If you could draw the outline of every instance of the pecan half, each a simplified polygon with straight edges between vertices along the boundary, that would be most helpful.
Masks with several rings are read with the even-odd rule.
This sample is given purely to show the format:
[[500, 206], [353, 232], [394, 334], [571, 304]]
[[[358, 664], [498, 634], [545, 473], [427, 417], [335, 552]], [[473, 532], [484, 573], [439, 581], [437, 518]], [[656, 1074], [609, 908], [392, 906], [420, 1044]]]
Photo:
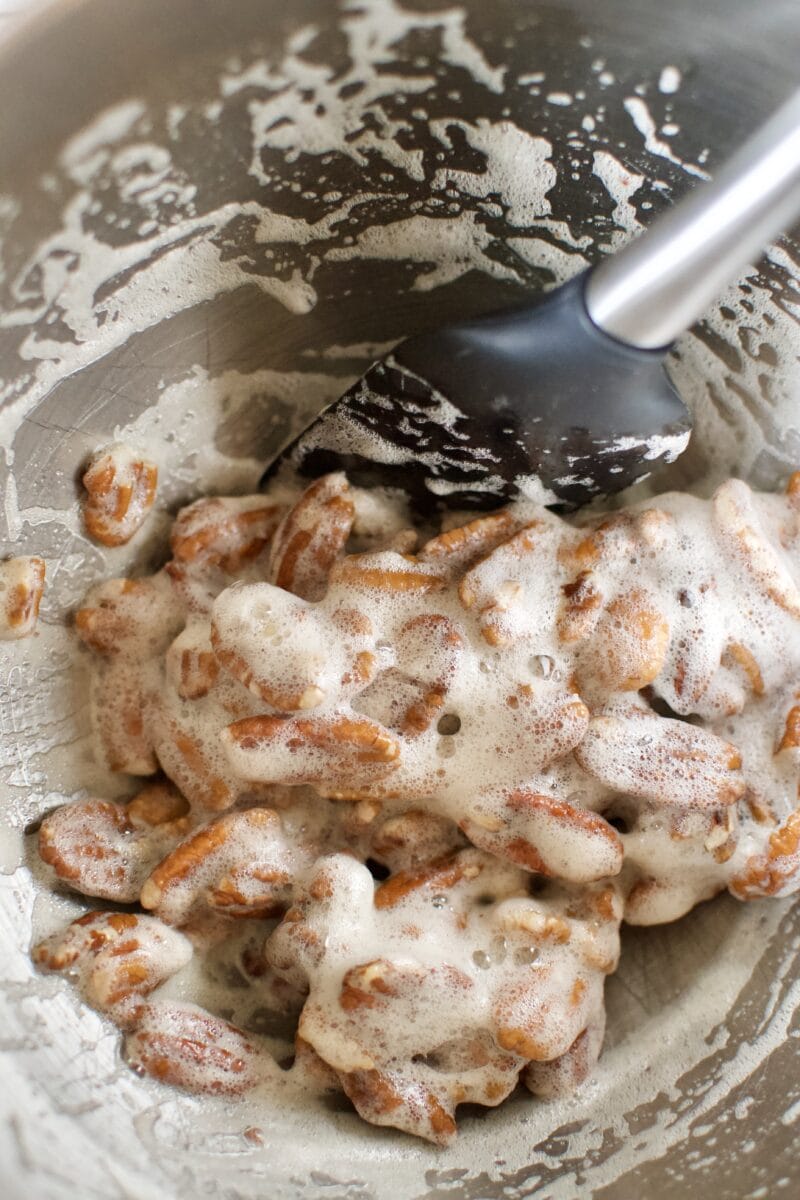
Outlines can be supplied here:
[[0, 562], [0, 640], [17, 640], [30, 636], [34, 631], [36, 625], [45, 582], [45, 561], [37, 556], [19, 556]]
[[79, 986], [88, 1003], [98, 1009], [109, 1013], [118, 1024], [127, 1025], [136, 1020], [143, 999], [161, 983], [186, 965], [192, 954], [191, 944], [184, 936], [153, 917], [123, 912], [90, 912], [75, 921], [64, 930], [38, 944], [33, 951], [34, 961], [47, 971], [65, 971], [77, 977]]
[[155, 500], [158, 476], [157, 466], [124, 444], [117, 444], [95, 454], [81, 480], [87, 493], [83, 504], [83, 519], [88, 534], [96, 541], [108, 547], [114, 547], [127, 543], [143, 524]]
[[343, 551], [354, 521], [355, 508], [345, 475], [334, 473], [322, 477], [310, 485], [283, 519], [275, 535], [270, 557], [270, 580], [276, 585], [308, 601], [320, 600], [326, 592], [332, 567]]
[[616, 791], [664, 804], [701, 808], [715, 808], [732, 804], [744, 794], [745, 782], [741, 772], [741, 756], [736, 748], [710, 732], [683, 722], [632, 709], [627, 716], [601, 716], [593, 719], [583, 740], [573, 753], [585, 771]]
[[242, 1030], [194, 1005], [160, 1001], [142, 1006], [136, 1026], [126, 1039], [124, 1054], [129, 1064], [136, 1072], [194, 1093], [220, 1095], [240, 1095], [258, 1085], [269, 1071], [271, 1061]]
[[170, 542], [173, 555], [178, 564], [196, 567], [206, 571], [213, 566], [228, 572], [236, 572], [244, 564], [257, 557], [270, 543], [284, 511], [284, 507], [268, 501], [261, 495], [239, 497], [211, 497], [199, 499], [180, 511], [173, 525]]
[[164, 920], [177, 927], [186, 923], [199, 904], [229, 917], [248, 917], [274, 915], [283, 911], [291, 900], [293, 882], [298, 873], [312, 863], [316, 848], [313, 844], [291, 840], [285, 836], [279, 815], [267, 808], [253, 808], [227, 814], [200, 828], [177, 846], [156, 866], [141, 889], [141, 902], [144, 908], [155, 911]]
[[283, 783], [346, 786], [356, 780], [365, 782], [381, 778], [399, 765], [400, 744], [390, 732], [378, 723], [357, 715], [338, 714], [330, 717], [288, 718], [268, 716], [255, 716], [235, 722], [223, 731], [222, 740], [233, 768], [241, 777], [268, 783]]
[[39, 831], [38, 848], [41, 859], [53, 868], [58, 877], [83, 894], [128, 903], [137, 900], [143, 883], [152, 869], [188, 829], [188, 804], [173, 788], [164, 784], [152, 784], [128, 804], [95, 799], [63, 805], [45, 816]]

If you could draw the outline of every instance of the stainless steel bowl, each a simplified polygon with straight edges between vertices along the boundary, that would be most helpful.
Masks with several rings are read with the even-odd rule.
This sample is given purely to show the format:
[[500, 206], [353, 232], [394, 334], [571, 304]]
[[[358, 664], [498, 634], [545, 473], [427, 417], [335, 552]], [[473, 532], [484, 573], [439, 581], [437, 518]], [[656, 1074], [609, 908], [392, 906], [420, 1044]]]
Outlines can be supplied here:
[[[5, 829], [0, 845], [0, 1158], [5, 1197], [29, 1200], [192, 1198], [543, 1197], [668, 1200], [702, 1188], [717, 1200], [796, 1193], [798, 916], [791, 902], [710, 902], [674, 926], [626, 933], [621, 971], [608, 982], [608, 1044], [593, 1082], [571, 1101], [514, 1100], [495, 1113], [465, 1116], [457, 1145], [443, 1152], [361, 1124], [350, 1112], [200, 1102], [133, 1077], [119, 1060], [117, 1033], [79, 1003], [66, 983], [36, 976], [27, 958], [32, 932], [64, 922], [76, 903], [44, 879], [24, 831], [64, 796], [122, 790], [91, 763], [83, 661], [64, 630], [67, 616], [92, 578], [157, 561], [166, 515], [134, 549], [103, 553], [85, 541], [76, 518], [77, 476], [85, 454], [124, 428], [158, 445], [166, 471], [161, 504], [171, 508], [203, 487], [245, 486], [272, 448], [357, 374], [376, 347], [432, 323], [506, 303], [571, 273], [622, 241], [723, 158], [796, 84], [800, 29], [796, 0], [671, 0], [472, 0], [451, 9], [429, 0], [297, 0], [290, 5], [270, 0], [77, 0], [52, 6], [0, 45], [0, 484], [5, 497], [5, 551], [45, 553], [50, 583], [37, 637], [0, 649], [0, 792]], [[668, 480], [707, 487], [726, 470], [774, 486], [800, 461], [800, 250], [788, 237], [678, 346], [672, 368], [697, 417], [695, 448]], [[251, 1124], [263, 1129], [262, 1147], [242, 1136]]]

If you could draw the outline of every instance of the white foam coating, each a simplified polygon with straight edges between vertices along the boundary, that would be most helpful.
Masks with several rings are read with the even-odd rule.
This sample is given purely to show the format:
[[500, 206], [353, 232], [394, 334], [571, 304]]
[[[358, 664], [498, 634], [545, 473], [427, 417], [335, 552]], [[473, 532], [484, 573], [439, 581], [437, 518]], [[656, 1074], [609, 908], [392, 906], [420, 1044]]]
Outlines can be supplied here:
[[[372, 909], [372, 883], [365, 869], [343, 855], [320, 860], [301, 903], [303, 925], [281, 927], [267, 945], [268, 960], [280, 963], [296, 955], [312, 987], [301, 1018], [302, 1035], [339, 1071], [376, 1070], [386, 1072], [403, 1097], [403, 1109], [390, 1111], [389, 1120], [430, 1138], [424, 1097], [432, 1095], [452, 1114], [452, 1089], [478, 1100], [489, 1081], [495, 1086], [494, 1101], [510, 1090], [518, 1057], [511, 1045], [513, 1024], [525, 1016], [537, 1026], [542, 1055], [567, 1048], [597, 1003], [603, 975], [585, 971], [584, 955], [590, 941], [598, 957], [613, 963], [617, 955], [616, 924], [592, 932], [564, 918], [578, 913], [558, 894], [538, 902], [525, 895], [523, 875], [471, 850], [455, 862], [459, 880], [418, 885], [387, 906], [378, 895]], [[530, 964], [530, 945], [549, 923], [561, 922], [562, 944], [541, 947]], [[366, 1096], [358, 1106], [371, 1119], [387, 1123], [379, 1098]], [[482, 1025], [498, 1026], [498, 1035], [509, 1042], [505, 1052], [482, 1038]], [[580, 999], [569, 1012], [557, 998], [569, 995], [580, 977]], [[315, 880], [329, 895], [315, 904]], [[323, 954], [306, 952], [303, 946], [323, 943]], [[408, 927], [426, 932], [409, 940]], [[393, 1001], [380, 1003], [387, 990]]]
[[413, 285], [415, 290], [427, 291], [457, 279], [477, 260], [486, 274], [502, 278], [507, 277], [507, 269], [485, 255], [493, 237], [473, 212], [452, 219], [416, 216], [394, 222], [388, 225], [373, 225], [359, 233], [351, 246], [332, 248], [326, 257], [332, 262], [351, 261], [354, 257], [362, 260], [403, 261], [413, 258], [422, 264]]
[[612, 232], [607, 249], [613, 250], [628, 242], [631, 233], [638, 231], [641, 227], [635, 208], [631, 203], [631, 198], [639, 189], [644, 182], [644, 178], [623, 165], [613, 154], [605, 150], [598, 150], [593, 152], [593, 172], [601, 180], [609, 195], [615, 202], [613, 216], [618, 229]]
[[[410, 567], [401, 555], [388, 550], [357, 560], [316, 606], [292, 599], [270, 584], [255, 583], [223, 591], [214, 604], [215, 644], [244, 665], [233, 672], [263, 698], [295, 696], [289, 707], [321, 720], [368, 718], [396, 737], [412, 707], [432, 687], [443, 694], [442, 710], [457, 717], [457, 733], [443, 736], [432, 722], [411, 737], [400, 737], [400, 757], [362, 769], [344, 741], [338, 767], [336, 744], [269, 738], [224, 739], [229, 766], [243, 780], [309, 782], [423, 799], [425, 806], [466, 824], [469, 836], [501, 853], [506, 825], [526, 837], [570, 878], [596, 878], [614, 868], [615, 838], [592, 822], [561, 828], [561, 844], [548, 843], [548, 810], [508, 810], [505, 789], [528, 789], [592, 811], [614, 808], [615, 797], [638, 796], [649, 804], [717, 810], [740, 798], [752, 767], [738, 774], [723, 722], [746, 706], [760, 738], [780, 740], [777, 712], [756, 703], [760, 693], [783, 696], [793, 677], [800, 601], [793, 557], [783, 548], [795, 527], [791, 509], [778, 497], [752, 497], [745, 485], [731, 481], [710, 503], [675, 493], [615, 518], [592, 552], [591, 585], [608, 614], [576, 637], [565, 623], [563, 592], [580, 568], [569, 568], [569, 547], [579, 545], [580, 530], [523, 502], [511, 510], [519, 532], [466, 575], [459, 592], [394, 585], [391, 578], [431, 579], [437, 559]], [[718, 863], [711, 853], [720, 843], [713, 824], [703, 827], [701, 841], [710, 855], [699, 891], [715, 890], [742, 872], [764, 838], [744, 813], [734, 855]], [[614, 704], [614, 690], [628, 676], [639, 681], [640, 672], [676, 714], [703, 719], [706, 731]], [[218, 705], [209, 698], [195, 709], [191, 719], [197, 740], [211, 747], [222, 730]], [[377, 643], [387, 647], [377, 678], [359, 680], [351, 671], [359, 655], [376, 653]], [[566, 681], [577, 678], [581, 693], [605, 709], [586, 730], [586, 713]], [[361, 618], [356, 633], [342, 637], [337, 613], [356, 606]], [[788, 815], [784, 784], [768, 800], [778, 822]], [[662, 881], [665, 892], [685, 884], [665, 866]], [[532, 666], [544, 657], [558, 666], [545, 678]], [[566, 754], [574, 746], [583, 771]], [[636, 587], [632, 592], [627, 576], [636, 567]], [[631, 750], [642, 743], [646, 764]], [[585, 621], [580, 604], [571, 620]], [[487, 781], [476, 795], [471, 781]], [[662, 919], [651, 905], [649, 920]]]
[[[625, 890], [638, 878], [648, 887], [629, 917], [642, 924], [673, 919], [757, 863], [765, 848], [765, 832], [743, 807], [730, 808], [743, 786], [726, 737], [741, 751], [744, 775], [781, 820], [796, 802], [796, 762], [773, 752], [785, 714], [785, 685], [796, 672], [798, 594], [795, 561], [797, 522], [791, 502], [779, 497], [754, 497], [735, 480], [720, 491], [712, 504], [681, 494], [661, 497], [655, 514], [641, 506], [607, 526], [592, 518], [575, 528], [555, 517], [518, 505], [514, 516], [528, 525], [536, 554], [497, 550], [469, 583], [459, 602], [438, 590], [422, 605], [420, 594], [341, 578], [317, 609], [321, 618], [349, 603], [394, 652], [382, 662], [384, 677], [362, 690], [356, 712], [396, 728], [416, 683], [446, 689], [445, 709], [459, 717], [455, 734], [429, 729], [402, 741], [402, 760], [391, 778], [397, 792], [428, 806], [445, 799], [444, 811], [463, 819], [470, 838], [492, 837], [500, 832], [490, 789], [465, 806], [473, 780], [532, 785], [587, 812], [640, 797], [624, 840], [626, 859], [620, 879]], [[326, 886], [311, 892], [322, 911], [282, 927], [269, 952], [294, 981], [298, 962], [307, 971], [312, 991], [301, 1022], [301, 1034], [340, 1071], [385, 1069], [389, 1062], [398, 1087], [398, 1062], [439, 1050], [446, 1030], [456, 1033], [491, 1005], [494, 964], [508, 960], [509, 946], [483, 936], [481, 924], [462, 941], [449, 937], [445, 964], [437, 929], [450, 907], [445, 884], [410, 900], [399, 934], [367, 912], [373, 884], [368, 873], [347, 857], [333, 868], [333, 904]], [[705, 728], [658, 717], [641, 702], [612, 696], [578, 748], [585, 775], [565, 758], [565, 746], [549, 743], [556, 760], [542, 770], [548, 728], [536, 725], [536, 746], [517, 744], [505, 751], [507, 697], [527, 666], [538, 720], [575, 671], [591, 696], [591, 659], [558, 633], [562, 579], [569, 578], [569, 556], [588, 562], [610, 612], [615, 594], [630, 601], [629, 568], [636, 566], [636, 606], [647, 588], [669, 630], [670, 642], [652, 686], [675, 710], [702, 718]], [[279, 590], [259, 582], [223, 591], [215, 604], [216, 625], [257, 673], [269, 668], [257, 610], [264, 601], [280, 622]], [[264, 745], [230, 762], [248, 780], [312, 777], [338, 787], [336, 748], [305, 747], [300, 732], [287, 759], [285, 746]], [[564, 827], [545, 805], [533, 841], [552, 869], [573, 876], [584, 855], [598, 862], [597, 832], [571, 823]], [[346, 978], [371, 992], [373, 973], [390, 970], [391, 988], [411, 986], [415, 1001], [394, 1007], [391, 1037], [369, 1004], [354, 1028], [334, 1015]], [[568, 956], [552, 962], [551, 1053], [565, 1049], [578, 1029], [555, 1003], [570, 983]], [[392, 1110], [390, 1120], [429, 1137], [416, 1100], [433, 1085], [425, 1067], [415, 1066], [406, 1080], [408, 1109]], [[200, 703], [190, 724], [208, 746], [236, 693], [226, 685], [215, 700]], [[494, 596], [508, 640], [493, 652], [465, 612], [486, 613], [486, 597]], [[409, 569], [409, 560], [385, 550], [358, 558], [358, 568], [384, 573]], [[286, 958], [295, 929], [324, 939], [325, 956]], [[633, 723], [620, 744], [600, 738], [600, 759], [588, 745], [603, 722]], [[727, 648], [746, 644], [760, 665], [756, 681], [745, 657], [726, 662]], [[538, 919], [528, 899], [513, 919], [534, 935]], [[382, 1121], [381, 1099], [360, 1097], [359, 1107], [371, 1120]], [[372, 791], [374, 780], [347, 763], [345, 777]], [[607, 662], [613, 660], [614, 625], [600, 637]], [[335, 701], [336, 681], [317, 707], [322, 719]], [[309, 638], [301, 632], [292, 651], [314, 655]], [[297, 614], [285, 613], [283, 637], [291, 640]], [[655, 746], [659, 738], [680, 736], [665, 756]], [[600, 559], [580, 540], [594, 529]], [[489, 758], [481, 759], [483, 732], [489, 731]], [[408, 922], [426, 932], [408, 941]], [[435, 746], [434, 771], [425, 766], [430, 747]], [[699, 692], [695, 680], [705, 671], [711, 676]], [[502, 924], [511, 900], [495, 910]], [[440, 1077], [433, 1094], [448, 1099]], [[278, 668], [284, 641], [273, 647]], [[726, 823], [718, 820], [719, 807], [731, 814]], [[415, 625], [420, 617], [445, 625]], [[637, 766], [640, 742], [647, 766]], [[718, 856], [733, 837], [733, 853]], [[549, 662], [546, 682], [538, 663]]]
[[688, 445], [691, 434], [687, 432], [666, 435], [658, 434], [645, 438], [621, 436], [604, 443], [594, 451], [599, 455], [615, 454], [632, 449], [641, 451], [644, 462], [659, 459], [669, 463], [675, 461]]
[[143, 101], [132, 99], [110, 107], [92, 121], [90, 125], [70, 139], [65, 145], [59, 157], [61, 163], [68, 171], [76, 173], [79, 179], [85, 167], [89, 167], [83, 182], [88, 182], [99, 160], [93, 157], [126, 135], [146, 112]]
[[561, 282], [565, 281], [587, 267], [589, 263], [586, 257], [574, 249], [566, 250], [550, 241], [535, 237], [526, 238], [508, 237], [505, 242], [531, 266], [540, 267], [552, 272], [554, 278]]
[[462, 130], [469, 145], [480, 152], [486, 163], [486, 169], [480, 173], [461, 170], [451, 166], [442, 167], [435, 173], [432, 188], [442, 190], [453, 184], [468, 195], [484, 198], [499, 193], [507, 207], [506, 220], [512, 225], [528, 226], [551, 214], [551, 206], [545, 197], [556, 183], [557, 173], [551, 160], [552, 145], [546, 138], [533, 136], [508, 120], [494, 122], [484, 118], [472, 123], [457, 119], [429, 121], [430, 131], [449, 149], [453, 149], [448, 130], [455, 127]]
[[664, 158], [681, 167], [686, 173], [707, 180], [711, 177], [703, 168], [679, 158], [668, 143], [658, 136], [656, 124], [651, 115], [647, 104], [641, 97], [633, 96], [627, 98], [624, 102], [625, 108], [637, 129], [643, 136], [646, 149], [651, 153]]
[[669, 65], [663, 68], [659, 77], [658, 85], [660, 93], [672, 95], [678, 91], [682, 82], [682, 73], [679, 68]]
[[[396, 135], [407, 127], [405, 122], [390, 119], [380, 102], [394, 90], [422, 94], [436, 81], [434, 75], [393, 75], [384, 68], [396, 62], [395, 46], [410, 29], [428, 28], [441, 31], [443, 58], [465, 69], [492, 92], [501, 92], [504, 68], [492, 68], [472, 41], [465, 35], [463, 13], [456, 9], [430, 14], [408, 13], [391, 0], [364, 8], [351, 5], [341, 25], [352, 55], [352, 66], [343, 74], [326, 65], [315, 65], [301, 55], [318, 31], [311, 25], [290, 37], [286, 55], [276, 71], [259, 62], [243, 70], [232, 70], [221, 82], [221, 93], [227, 97], [256, 82], [275, 94], [266, 100], [252, 100], [249, 104], [254, 150], [250, 171], [262, 183], [271, 182], [261, 165], [260, 148], [266, 145], [284, 151], [290, 160], [300, 152], [322, 155], [337, 151], [364, 165], [367, 151], [377, 151], [394, 167], [414, 179], [424, 179], [421, 151], [409, 152], [396, 143]], [[285, 93], [288, 89], [302, 93], [287, 118]], [[364, 112], [370, 112], [377, 122], [377, 131], [364, 123]], [[358, 83], [356, 95], [348, 95], [347, 84]]]

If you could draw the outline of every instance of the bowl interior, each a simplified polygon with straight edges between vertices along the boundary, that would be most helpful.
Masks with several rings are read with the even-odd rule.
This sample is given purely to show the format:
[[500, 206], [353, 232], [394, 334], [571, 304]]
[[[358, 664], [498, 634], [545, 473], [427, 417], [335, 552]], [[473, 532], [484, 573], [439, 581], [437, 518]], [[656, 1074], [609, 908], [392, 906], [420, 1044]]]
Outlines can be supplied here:
[[[471, 3], [455, 8], [395, 1], [208, 4], [87, 0], [47, 10], [0, 50], [0, 260], [0, 484], [5, 493], [5, 550], [46, 556], [49, 585], [36, 638], [4, 647], [0, 661], [0, 927], [3, 931], [0, 1151], [12, 1197], [98, 1196], [263, 1197], [318, 1197], [529, 1196], [676, 1197], [703, 1178], [721, 1200], [789, 1185], [792, 1123], [800, 1112], [790, 1070], [797, 922], [790, 903], [709, 902], [672, 927], [626, 931], [621, 970], [608, 982], [608, 1044], [593, 1082], [573, 1099], [550, 1103], [515, 1097], [498, 1112], [465, 1115], [458, 1143], [442, 1152], [364, 1124], [342, 1106], [195, 1100], [133, 1077], [119, 1060], [117, 1033], [77, 1001], [68, 984], [35, 975], [27, 956], [32, 935], [62, 924], [81, 906], [43, 876], [26, 832], [57, 802], [89, 792], [117, 797], [126, 787], [92, 762], [84, 660], [64, 626], [92, 580], [160, 563], [169, 513], [198, 494], [252, 489], [268, 456], [397, 338], [448, 319], [507, 305], [574, 274], [623, 242], [712, 169], [793, 85], [800, 27], [795, 4], [658, 4], [643, 0]], [[796, 239], [784, 238], [675, 348], [671, 368], [697, 422], [692, 450], [658, 484], [708, 489], [726, 473], [776, 487], [798, 463], [800, 256]], [[77, 477], [88, 453], [114, 437], [144, 445], [161, 464], [159, 508], [145, 535], [110, 553], [86, 542], [77, 516]], [[253, 1124], [264, 1131], [260, 1148], [242, 1135]]]

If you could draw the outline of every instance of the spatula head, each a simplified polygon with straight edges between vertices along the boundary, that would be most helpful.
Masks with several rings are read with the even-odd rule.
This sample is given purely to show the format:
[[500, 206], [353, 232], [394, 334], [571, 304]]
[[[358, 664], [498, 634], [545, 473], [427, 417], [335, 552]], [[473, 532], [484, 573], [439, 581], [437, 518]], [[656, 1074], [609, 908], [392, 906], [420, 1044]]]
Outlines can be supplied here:
[[552, 493], [550, 501], [568, 509], [625, 488], [682, 452], [689, 440], [690, 417], [666, 375], [663, 352], [639, 351], [611, 339], [592, 324], [583, 304], [582, 278], [554, 292], [539, 304], [420, 335], [401, 344], [389, 357], [371, 366], [363, 377], [289, 445], [266, 472], [265, 479], [287, 469], [307, 478], [343, 469], [354, 484], [404, 489], [414, 508], [425, 513], [442, 507], [490, 509], [525, 494], [542, 499], [542, 488]]

